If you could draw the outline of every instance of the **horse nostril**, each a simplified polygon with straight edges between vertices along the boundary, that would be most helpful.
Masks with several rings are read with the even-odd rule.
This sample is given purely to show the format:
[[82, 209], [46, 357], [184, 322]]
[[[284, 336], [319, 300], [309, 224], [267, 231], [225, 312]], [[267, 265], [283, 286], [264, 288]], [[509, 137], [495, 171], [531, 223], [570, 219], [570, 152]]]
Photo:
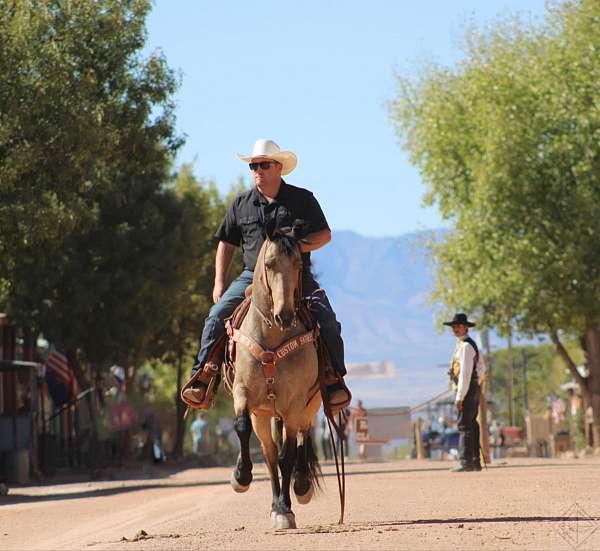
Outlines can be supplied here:
[[285, 329], [290, 328], [294, 320], [295, 316], [293, 312], [287, 313], [286, 311], [281, 313], [275, 313], [274, 318], [276, 323], [281, 329]]

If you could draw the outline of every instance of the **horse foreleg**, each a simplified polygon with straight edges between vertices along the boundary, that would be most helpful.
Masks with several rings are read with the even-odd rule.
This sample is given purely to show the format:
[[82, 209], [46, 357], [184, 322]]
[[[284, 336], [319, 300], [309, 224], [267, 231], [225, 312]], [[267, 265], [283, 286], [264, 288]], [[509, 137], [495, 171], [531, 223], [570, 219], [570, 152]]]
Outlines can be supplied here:
[[252, 464], [250, 454], [250, 449], [249, 442], [252, 430], [250, 416], [247, 409], [244, 409], [242, 413], [235, 418], [234, 423], [234, 428], [238, 436], [240, 443], [240, 452], [236, 467], [232, 473], [231, 484], [234, 490], [239, 493], [247, 491], [252, 480]]
[[286, 434], [281, 451], [279, 455], [279, 466], [282, 476], [281, 487], [281, 491], [275, 507], [276, 514], [273, 519], [275, 528], [296, 528], [294, 513], [291, 508], [290, 487], [292, 472], [296, 461], [297, 449], [297, 444], [296, 435], [286, 428]]
[[272, 503], [271, 512], [272, 518], [276, 513], [276, 508], [281, 490], [278, 468], [278, 449], [272, 435], [271, 418], [266, 416], [260, 416], [252, 415], [252, 423], [256, 434], [260, 441], [264, 458], [270, 475], [272, 492]]

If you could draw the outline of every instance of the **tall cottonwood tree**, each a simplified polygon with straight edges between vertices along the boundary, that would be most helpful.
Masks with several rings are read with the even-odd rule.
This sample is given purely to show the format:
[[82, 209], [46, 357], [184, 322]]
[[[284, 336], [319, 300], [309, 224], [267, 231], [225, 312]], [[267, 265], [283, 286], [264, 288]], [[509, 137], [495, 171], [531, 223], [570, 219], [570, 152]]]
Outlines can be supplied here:
[[[435, 296], [449, 308], [462, 308], [479, 313], [483, 322], [506, 331], [511, 325], [526, 334], [547, 333], [581, 388], [586, 404], [592, 406], [594, 417], [594, 444], [600, 447], [600, 88], [600, 3], [594, 0], [572, 0], [552, 5], [543, 25], [528, 25], [517, 21], [499, 22], [485, 31], [472, 30], [467, 34], [465, 59], [454, 69], [430, 65], [416, 78], [399, 78], [399, 94], [389, 107], [392, 121], [428, 187], [426, 203], [438, 205], [443, 216], [456, 227], [443, 241], [432, 246], [438, 269]], [[581, 338], [590, 375], [582, 376], [560, 340], [565, 334]]]

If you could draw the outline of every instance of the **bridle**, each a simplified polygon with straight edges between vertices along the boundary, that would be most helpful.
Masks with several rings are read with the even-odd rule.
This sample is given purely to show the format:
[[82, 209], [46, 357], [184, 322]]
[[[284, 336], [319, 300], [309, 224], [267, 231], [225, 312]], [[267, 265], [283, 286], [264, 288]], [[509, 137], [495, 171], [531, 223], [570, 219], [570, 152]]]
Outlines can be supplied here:
[[[271, 245], [271, 241], [267, 240], [262, 256], [260, 265], [261, 267], [261, 276], [267, 291], [267, 295], [269, 306], [268, 314], [265, 314], [257, 304], [252, 295], [251, 304], [257, 312], [266, 325], [271, 329], [275, 324], [274, 309], [274, 305], [272, 293], [272, 289], [269, 282], [266, 264], [266, 258], [268, 249]], [[292, 324], [292, 328], [296, 328], [302, 295], [302, 266], [299, 271], [297, 284], [294, 293], [294, 316]], [[300, 245], [296, 244], [296, 245], [300, 251]]]

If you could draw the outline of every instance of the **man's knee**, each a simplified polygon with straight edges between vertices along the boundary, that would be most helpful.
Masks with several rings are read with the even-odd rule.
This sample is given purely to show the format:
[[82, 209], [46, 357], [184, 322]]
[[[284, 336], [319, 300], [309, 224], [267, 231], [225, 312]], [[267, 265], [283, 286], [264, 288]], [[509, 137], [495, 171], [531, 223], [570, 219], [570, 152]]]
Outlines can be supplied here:
[[205, 322], [206, 323], [210, 322], [224, 324], [225, 319], [232, 315], [237, 306], [243, 301], [243, 296], [237, 300], [228, 299], [224, 300], [222, 299], [211, 307]]
[[341, 324], [337, 320], [335, 316], [325, 315], [321, 316], [315, 316], [318, 322], [321, 329], [322, 333], [330, 335], [341, 335]]
[[225, 309], [221, 301], [219, 301], [211, 307], [206, 318], [206, 323], [210, 320], [219, 321], [223, 321], [227, 317], [224, 313]]

